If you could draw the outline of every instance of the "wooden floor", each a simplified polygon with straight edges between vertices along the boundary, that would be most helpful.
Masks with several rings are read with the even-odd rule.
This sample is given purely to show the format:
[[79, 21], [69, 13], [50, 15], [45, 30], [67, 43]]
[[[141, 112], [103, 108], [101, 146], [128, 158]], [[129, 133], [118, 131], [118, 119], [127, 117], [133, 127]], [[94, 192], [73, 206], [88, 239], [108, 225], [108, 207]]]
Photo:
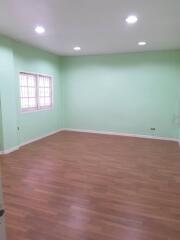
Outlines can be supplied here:
[[83, 133], [63, 132], [24, 147], [20, 150], [4, 157], [1, 157], [6, 213], [8, 240], [180, 240], [180, 151], [177, 143], [173, 142], [101, 135]]

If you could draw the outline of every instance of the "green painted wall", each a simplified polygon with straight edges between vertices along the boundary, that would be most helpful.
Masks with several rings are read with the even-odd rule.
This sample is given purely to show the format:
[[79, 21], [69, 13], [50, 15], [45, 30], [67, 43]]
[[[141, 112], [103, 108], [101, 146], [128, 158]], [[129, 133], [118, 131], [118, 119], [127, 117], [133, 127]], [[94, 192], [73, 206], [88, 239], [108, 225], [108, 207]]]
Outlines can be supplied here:
[[17, 123], [16, 104], [17, 100], [15, 91], [16, 87], [14, 80], [14, 61], [12, 48], [11, 44], [11, 40], [8, 39], [3, 37], [0, 37], [0, 84], [1, 102], [1, 106], [2, 124], [3, 128], [2, 131], [3, 139], [1, 140], [3, 148], [4, 149], [13, 148], [11, 147], [17, 146]]
[[0, 102], [0, 151], [4, 150], [3, 149], [3, 131], [2, 120], [2, 116], [1, 103], [1, 99]]
[[[180, 51], [148, 52], [144, 53], [122, 54], [115, 54], [96, 56], [70, 57], [61, 57], [51, 54], [39, 49], [17, 42], [5, 37], [0, 36], [0, 99], [1, 103], [0, 108], [0, 150], [12, 148], [32, 139], [45, 135], [62, 127], [70, 128], [120, 132], [124, 133], [137, 134], [153, 135], [165, 137], [180, 138], [180, 131], [179, 127], [175, 122], [175, 118], [180, 112], [180, 99], [178, 103], [178, 93], [180, 98]], [[53, 109], [49, 110], [27, 113], [20, 112], [19, 89], [19, 71], [35, 72], [53, 75], [54, 79], [54, 104]], [[157, 131], [151, 132], [150, 127], [155, 127]]]
[[179, 121], [178, 120], [179, 134], [179, 145], [180, 143], [180, 82], [179, 84], [179, 98], [178, 109], [177, 114]]
[[20, 128], [20, 134], [19, 132], [20, 137], [19, 142], [22, 143], [27, 141], [49, 133], [50, 132], [58, 130], [62, 125], [63, 120], [62, 117], [62, 103], [61, 98], [62, 100], [61, 75], [61, 67], [59, 63], [59, 57], [52, 54], [47, 53], [41, 50], [21, 44], [17, 43], [13, 43], [13, 48], [15, 64], [15, 80], [17, 88], [17, 96], [19, 96], [19, 73], [20, 71], [40, 73], [48, 74], [53, 76], [53, 84], [54, 90], [53, 88], [54, 103], [53, 108], [49, 110], [45, 110], [29, 113], [21, 113], [20, 108], [20, 103], [21, 102], [17, 101], [18, 116], [18, 125]]
[[[117, 54], [94, 56], [66, 57], [65, 60], [64, 92], [65, 112], [65, 127], [70, 128], [120, 132], [133, 134], [154, 135], [163, 137], [178, 138], [178, 127], [175, 123], [176, 110], [177, 110], [178, 93], [180, 78], [180, 51], [165, 51], [163, 52], [153, 52], [126, 54]], [[149, 129], [153, 127], [157, 128], [155, 132]]]
[[[36, 48], [31, 47], [27, 45], [19, 43], [2, 36], [0, 36], [0, 80], [2, 123], [2, 130], [3, 140], [1, 136], [0, 144], [1, 148], [8, 149], [30, 140], [44, 135], [57, 130], [63, 125], [62, 112], [62, 101], [61, 90], [62, 92], [61, 83], [62, 80], [61, 75], [61, 68], [60, 63], [61, 59], [59, 57]], [[54, 92], [54, 107], [50, 110], [27, 113], [22, 113], [20, 109], [19, 90], [19, 78], [18, 76], [20, 71], [35, 72], [49, 74], [53, 76]], [[19, 127], [19, 132], [17, 129]]]

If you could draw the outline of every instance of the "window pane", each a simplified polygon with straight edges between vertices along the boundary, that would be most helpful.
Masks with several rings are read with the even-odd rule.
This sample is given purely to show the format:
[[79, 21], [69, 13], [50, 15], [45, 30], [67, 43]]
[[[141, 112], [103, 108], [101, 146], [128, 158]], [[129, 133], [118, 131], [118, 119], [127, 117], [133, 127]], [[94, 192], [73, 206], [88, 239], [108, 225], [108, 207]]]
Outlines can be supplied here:
[[20, 86], [27, 86], [27, 79], [25, 75], [23, 73], [22, 76], [20, 78]]
[[50, 96], [50, 89], [49, 88], [45, 88], [45, 96], [48, 96], [46, 97]]
[[45, 79], [45, 84], [44, 85], [45, 87], [49, 87], [50, 85], [50, 79], [48, 78]]
[[22, 98], [21, 101], [21, 108], [23, 109], [24, 108], [28, 108], [28, 98]]
[[39, 95], [40, 97], [44, 97], [44, 88], [40, 87], [42, 88], [39, 88]]
[[35, 97], [36, 95], [36, 89], [31, 87], [29, 87], [28, 90], [28, 96], [31, 97]]
[[44, 87], [44, 81], [43, 77], [39, 77], [39, 87]]
[[33, 86], [32, 87], [35, 86], [36, 77], [33, 75], [28, 75], [28, 86], [31, 86], [29, 87]]
[[28, 87], [21, 87], [21, 97], [28, 97]]
[[51, 104], [49, 96], [48, 99], [46, 96], [45, 100], [45, 104], [46, 106], [50, 106]]
[[29, 98], [29, 107], [32, 108], [36, 107], [36, 99], [34, 98]]
[[26, 111], [30, 110], [34, 108], [35, 110], [37, 107], [36, 90], [36, 76], [32, 74], [20, 73], [20, 89], [21, 105], [21, 109]]
[[39, 99], [39, 103], [40, 107], [43, 107], [44, 105], [44, 97], [43, 97]]
[[52, 102], [52, 78], [49, 76], [45, 76], [37, 74], [20, 73], [20, 91], [21, 105], [21, 109], [25, 111], [41, 108], [47, 108], [51, 106]]
[[38, 89], [39, 97], [39, 107], [50, 107], [52, 102], [52, 91], [51, 80], [52, 82], [51, 77], [47, 76], [40, 76], [38, 77], [38, 81], [39, 91]]

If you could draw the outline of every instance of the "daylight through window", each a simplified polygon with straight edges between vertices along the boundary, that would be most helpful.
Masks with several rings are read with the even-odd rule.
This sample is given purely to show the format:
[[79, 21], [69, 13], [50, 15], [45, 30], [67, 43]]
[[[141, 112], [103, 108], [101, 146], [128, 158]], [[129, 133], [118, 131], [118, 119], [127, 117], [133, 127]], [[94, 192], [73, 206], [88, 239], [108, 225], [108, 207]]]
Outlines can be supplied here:
[[21, 72], [20, 75], [20, 89], [21, 109], [23, 111], [30, 111], [43, 109], [47, 109], [51, 107], [52, 107], [52, 77], [50, 76], [40, 74], [36, 74], [26, 73]]

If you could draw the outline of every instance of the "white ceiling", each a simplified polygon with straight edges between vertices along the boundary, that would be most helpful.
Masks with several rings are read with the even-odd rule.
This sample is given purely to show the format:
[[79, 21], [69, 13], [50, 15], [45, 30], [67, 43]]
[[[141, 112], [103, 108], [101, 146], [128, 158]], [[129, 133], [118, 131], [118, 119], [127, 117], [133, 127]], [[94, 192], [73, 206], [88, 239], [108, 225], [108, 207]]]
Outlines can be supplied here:
[[[13, 38], [50, 51], [57, 54], [64, 55], [91, 54], [140, 51], [151, 50], [174, 49], [180, 49], [180, 0], [0, 0], [0, 33], [4, 34]], [[134, 14], [138, 16], [139, 20], [134, 26], [128, 26], [124, 20], [129, 14]], [[34, 28], [37, 24], [42, 25], [46, 28], [46, 32], [43, 36], [38, 35], [34, 32]], [[73, 47], [78, 45], [82, 48], [82, 52], [74, 52]], [[138, 46], [138, 41], [147, 41], [147, 46]]]

